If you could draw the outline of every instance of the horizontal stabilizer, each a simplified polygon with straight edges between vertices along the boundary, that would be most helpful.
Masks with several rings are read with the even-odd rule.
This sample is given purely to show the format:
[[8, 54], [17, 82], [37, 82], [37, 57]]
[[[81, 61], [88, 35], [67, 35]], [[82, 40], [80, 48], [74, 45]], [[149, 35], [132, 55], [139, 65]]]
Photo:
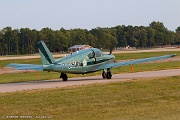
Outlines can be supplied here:
[[42, 65], [28, 64], [20, 64], [13, 63], [9, 64], [5, 67], [10, 67], [15, 69], [18, 70], [37, 70], [42, 71], [43, 69]]

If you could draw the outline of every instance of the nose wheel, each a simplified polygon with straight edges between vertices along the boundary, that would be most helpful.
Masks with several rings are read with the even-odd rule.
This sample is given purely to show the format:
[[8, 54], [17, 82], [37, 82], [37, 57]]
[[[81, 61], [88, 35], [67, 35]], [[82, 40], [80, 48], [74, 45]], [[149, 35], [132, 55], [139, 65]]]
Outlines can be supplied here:
[[103, 79], [108, 78], [106, 79], [111, 79], [112, 78], [112, 74], [110, 70], [110, 68], [108, 68], [106, 73], [104, 69], [102, 75]]
[[63, 81], [67, 81], [68, 79], [68, 77], [66, 73], [61, 73], [60, 78], [62, 78]]

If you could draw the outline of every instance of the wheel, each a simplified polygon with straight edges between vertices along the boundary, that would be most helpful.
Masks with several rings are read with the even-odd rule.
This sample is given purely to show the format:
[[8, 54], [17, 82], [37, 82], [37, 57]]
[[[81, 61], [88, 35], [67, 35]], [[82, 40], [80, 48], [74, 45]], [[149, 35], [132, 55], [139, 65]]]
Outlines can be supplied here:
[[65, 73], [62, 78], [64, 80], [62, 81], [67, 81], [68, 78], [66, 73]]
[[67, 81], [68, 78], [66, 73], [61, 73], [60, 78], [62, 78], [63, 81]]
[[108, 71], [106, 75], [107, 80], [108, 79], [111, 79], [112, 77], [112, 75], [110, 71]]
[[104, 71], [103, 70], [102, 75], [103, 79], [107, 78], [106, 77], [106, 72]]

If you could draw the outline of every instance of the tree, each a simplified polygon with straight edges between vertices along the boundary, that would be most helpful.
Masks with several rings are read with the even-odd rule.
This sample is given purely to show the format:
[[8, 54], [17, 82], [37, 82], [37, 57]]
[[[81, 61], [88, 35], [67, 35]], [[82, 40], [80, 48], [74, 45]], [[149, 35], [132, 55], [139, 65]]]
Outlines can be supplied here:
[[147, 32], [145, 28], [143, 27], [141, 28], [140, 29], [139, 34], [138, 39], [139, 37], [139, 47], [146, 47], [147, 39]]
[[180, 25], [178, 28], [177, 26], [176, 33], [180, 32]]
[[18, 29], [14, 29], [13, 31], [12, 29], [12, 43], [10, 43], [14, 46], [12, 50], [15, 51], [12, 53], [18, 55], [19, 53], [19, 30]]
[[109, 48], [110, 52], [111, 55], [113, 49], [115, 48], [118, 43], [117, 39], [115, 38], [117, 37], [115, 37], [110, 34], [106, 34], [106, 40], [105, 38], [106, 47]]
[[7, 27], [2, 30], [4, 35], [4, 39], [6, 51], [6, 54], [12, 54], [11, 51], [12, 53], [13, 45], [11, 44], [12, 42], [12, 28], [11, 27]]
[[54, 31], [47, 27], [48, 28], [45, 28], [41, 29], [38, 36], [40, 41], [41, 40], [42, 40], [46, 42], [47, 46], [50, 50], [51, 51], [53, 52], [56, 45], [56, 43], [54, 42], [56, 38], [55, 37]]
[[42, 40], [46, 42], [47, 46], [50, 50], [52, 52], [54, 52], [67, 51], [68, 47], [72, 46], [76, 44], [88, 44], [94, 47], [101, 48], [107, 48], [111, 50], [115, 47], [125, 47], [129, 45], [133, 47], [144, 47], [148, 46], [148, 47], [156, 45], [161, 45], [180, 44], [180, 26], [176, 28], [176, 32], [171, 31], [166, 28], [162, 22], [156, 22], [154, 21], [150, 23], [148, 27], [140, 26], [134, 26], [128, 25], [130, 26], [120, 25], [115, 27], [107, 28], [100, 28], [100, 27], [89, 30], [83, 29], [76, 29], [64, 30], [66, 29], [62, 28], [59, 30], [53, 30], [50, 28], [44, 28], [39, 31], [38, 31], [34, 29], [32, 30], [28, 28], [14, 29], [10, 28], [12, 27], [7, 27], [3, 28], [0, 32], [0, 53], [1, 55], [12, 54], [30, 54], [38, 52], [38, 50], [36, 44], [39, 40]]
[[156, 32], [153, 28], [149, 27], [146, 28], [147, 32], [147, 45], [148, 47], [156, 45], [155, 44], [155, 39], [154, 39]]
[[87, 33], [87, 38], [86, 38], [88, 42], [89, 45], [94, 47], [97, 46], [96, 44], [98, 40], [97, 37], [96, 38], [93, 34], [89, 33], [88, 35]]
[[83, 44], [88, 44], [88, 42], [86, 38], [88, 37], [86, 37], [89, 32], [85, 29], [73, 29], [75, 30], [71, 30], [70, 33], [72, 41], [73, 46], [74, 45]]
[[23, 54], [30, 54], [35, 53], [35, 49], [37, 40], [36, 30], [31, 30], [28, 28], [21, 28], [20, 31], [20, 40], [21, 38], [19, 45], [20, 43], [20, 52]]
[[176, 44], [180, 44], [180, 25], [178, 28], [177, 26], [175, 37], [175, 42]]
[[151, 22], [149, 26], [157, 31], [161, 32], [166, 31], [167, 31], [167, 27], [166, 29], [163, 23], [158, 21], [159, 22], [152, 21], [154, 22]]
[[116, 37], [118, 41], [118, 43], [117, 47], [126, 47], [128, 44], [126, 36], [125, 29], [126, 26], [122, 25], [124, 26], [118, 26], [114, 27], [116, 28]]
[[4, 41], [3, 34], [0, 30], [0, 55], [4, 55], [4, 43], [5, 45]]

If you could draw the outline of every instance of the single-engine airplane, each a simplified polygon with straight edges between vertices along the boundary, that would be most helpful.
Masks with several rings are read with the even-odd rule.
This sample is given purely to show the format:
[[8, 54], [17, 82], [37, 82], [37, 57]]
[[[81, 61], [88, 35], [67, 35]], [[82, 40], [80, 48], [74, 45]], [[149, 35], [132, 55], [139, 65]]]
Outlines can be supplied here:
[[42, 62], [42, 65], [28, 64], [18, 64], [12, 63], [8, 65], [7, 66], [7, 67], [11, 67], [17, 70], [32, 70], [30, 69], [37, 70], [41, 70], [50, 72], [51, 71], [58, 72], [62, 73], [60, 75], [60, 79], [61, 77], [63, 81], [67, 81], [68, 79], [68, 77], [66, 73], [79, 74], [83, 74], [90, 73], [98, 71], [103, 70], [102, 75], [102, 77], [107, 79], [111, 79], [112, 75], [110, 69], [116, 67], [125, 66], [129, 65], [142, 63], [152, 61], [169, 58], [172, 57], [176, 56], [176, 54], [174, 54], [162, 56], [147, 58], [134, 60], [122, 62], [114, 62], [115, 56], [111, 54], [103, 54], [99, 49], [95, 48], [91, 48], [78, 51], [72, 53], [60, 59], [55, 60], [46, 45], [43, 41], [40, 41], [37, 43]]

